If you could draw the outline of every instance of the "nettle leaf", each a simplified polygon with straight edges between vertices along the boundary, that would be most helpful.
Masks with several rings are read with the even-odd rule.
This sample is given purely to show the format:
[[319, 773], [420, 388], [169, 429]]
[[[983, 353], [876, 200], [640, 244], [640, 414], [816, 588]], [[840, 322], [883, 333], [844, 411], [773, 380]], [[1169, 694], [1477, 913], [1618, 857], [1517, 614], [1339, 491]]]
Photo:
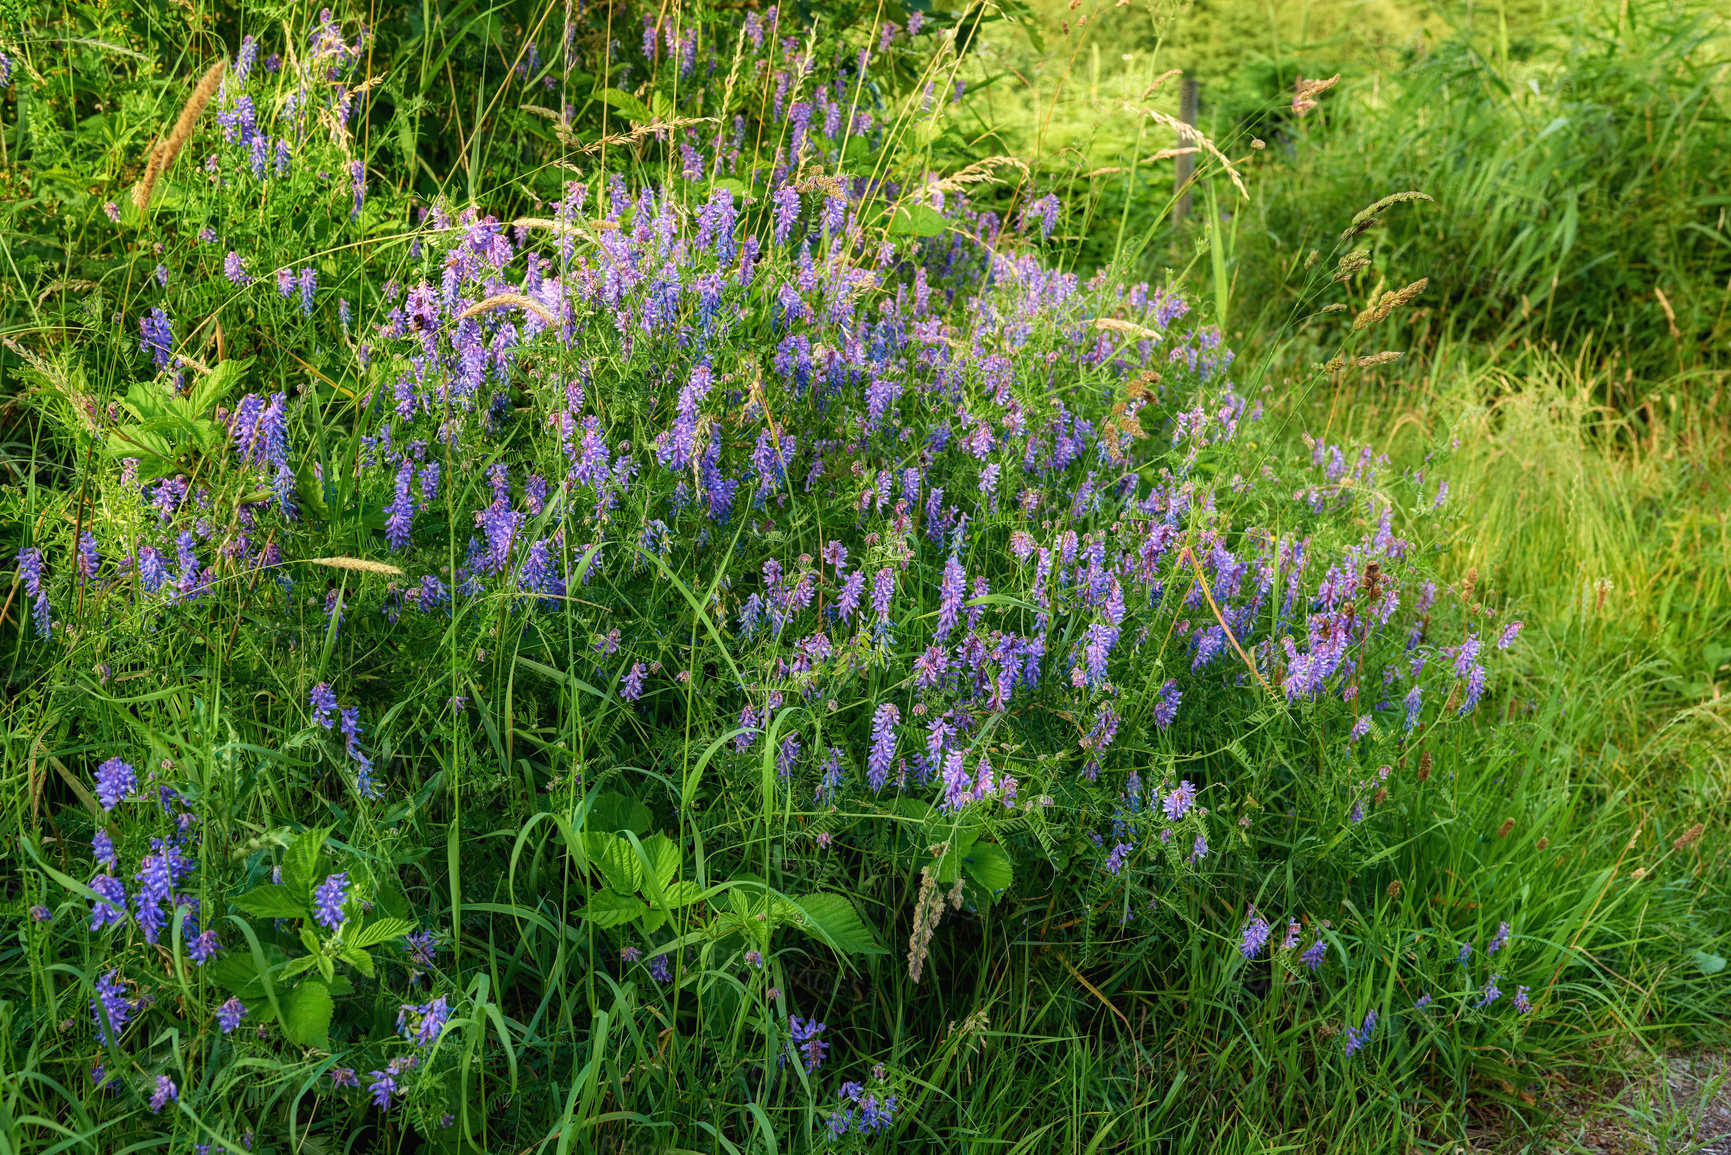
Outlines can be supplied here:
[[606, 792], [596, 796], [586, 815], [585, 826], [589, 832], [612, 832], [629, 830], [641, 837], [647, 835], [652, 825], [652, 817], [647, 807], [637, 800], [615, 792]]
[[662, 898], [668, 908], [675, 909], [695, 903], [701, 899], [704, 889], [695, 882], [688, 880], [675, 880], [664, 886], [662, 892]]
[[332, 827], [320, 827], [307, 830], [296, 837], [284, 854], [282, 877], [284, 887], [304, 904], [310, 902], [313, 887], [322, 877], [319, 868], [323, 845]]
[[354, 967], [369, 979], [374, 976], [375, 970], [373, 958], [367, 951], [351, 945], [343, 948], [339, 953], [341, 960]]
[[1013, 861], [1000, 844], [985, 842], [976, 842], [960, 858], [963, 870], [976, 885], [990, 893], [995, 901], [1012, 885], [1014, 877]]
[[406, 919], [392, 918], [381, 918], [373, 921], [360, 928], [349, 940], [348, 945], [352, 948], [364, 949], [404, 936], [414, 929], [414, 924]]
[[330, 1050], [328, 1032], [334, 1009], [331, 988], [323, 981], [307, 980], [295, 987], [282, 1001], [284, 1035], [295, 1043], [324, 1050]]
[[876, 955], [888, 953], [862, 918], [850, 899], [841, 894], [824, 892], [810, 895], [794, 900], [799, 909], [796, 923], [802, 931], [845, 953]]
[[602, 889], [579, 913], [600, 928], [609, 928], [621, 925], [644, 914], [649, 908], [634, 895], [623, 895], [608, 889]]
[[230, 904], [245, 913], [264, 918], [288, 918], [307, 919], [309, 915], [304, 899], [298, 899], [285, 885], [267, 884], [230, 899]]

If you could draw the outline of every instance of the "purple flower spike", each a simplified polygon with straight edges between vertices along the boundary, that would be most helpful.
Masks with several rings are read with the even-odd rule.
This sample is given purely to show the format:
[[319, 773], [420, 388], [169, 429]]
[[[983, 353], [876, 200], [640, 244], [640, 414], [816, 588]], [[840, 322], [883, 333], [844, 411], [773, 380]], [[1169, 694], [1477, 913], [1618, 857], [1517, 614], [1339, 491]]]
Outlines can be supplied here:
[[349, 886], [346, 873], [337, 873], [328, 876], [314, 891], [315, 919], [329, 930], [335, 930], [343, 924], [346, 918], [343, 909], [349, 898]]

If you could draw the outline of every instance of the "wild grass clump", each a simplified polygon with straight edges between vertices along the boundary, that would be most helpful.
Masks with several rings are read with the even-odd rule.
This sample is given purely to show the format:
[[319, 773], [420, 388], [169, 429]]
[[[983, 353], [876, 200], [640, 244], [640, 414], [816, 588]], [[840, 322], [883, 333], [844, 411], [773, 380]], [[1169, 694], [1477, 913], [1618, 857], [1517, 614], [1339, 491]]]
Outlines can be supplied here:
[[[1332, 434], [1289, 436], [1286, 407], [1176, 285], [1066, 271], [1061, 199], [1024, 161], [961, 153], [959, 68], [980, 18], [678, 8], [564, 12], [451, 33], [477, 98], [458, 144], [419, 149], [421, 118], [446, 109], [428, 26], [367, 28], [349, 12], [238, 31], [231, 56], [205, 30], [179, 71], [222, 79], [146, 161], [138, 204], [85, 191], [55, 267], [43, 233], [19, 241], [34, 304], [15, 308], [12, 476], [0, 499], [14, 579], [6, 602], [7, 996], [0, 999], [0, 1104], [16, 1150], [810, 1150], [1018, 1143], [1034, 1149], [1407, 1141], [1458, 1135], [1466, 1101], [1519, 1104], [1542, 1074], [1634, 1032], [1712, 1031], [1727, 926], [1708, 796], [1638, 817], [1627, 784], [1570, 778], [1580, 700], [1548, 692], [1532, 646], [1554, 640], [1477, 572], [1446, 569], [1473, 521], [1445, 474], [1471, 459], [1439, 429], [1408, 462]], [[1420, 298], [1418, 282], [1349, 304], [1333, 373], [1392, 364], [1373, 343]], [[18, 106], [48, 116], [52, 76], [90, 47], [24, 40]], [[154, 140], [162, 102], [109, 139]], [[1321, 301], [1348, 246], [1312, 268]], [[134, 154], [106, 187], [135, 188]]]

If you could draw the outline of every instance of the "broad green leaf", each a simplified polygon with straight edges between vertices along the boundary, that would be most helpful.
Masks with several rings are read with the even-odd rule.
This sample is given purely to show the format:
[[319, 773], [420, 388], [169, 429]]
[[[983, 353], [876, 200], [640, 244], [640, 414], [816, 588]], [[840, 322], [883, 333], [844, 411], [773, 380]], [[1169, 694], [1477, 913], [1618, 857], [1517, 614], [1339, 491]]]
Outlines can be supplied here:
[[677, 844], [663, 834], [656, 834], [642, 841], [641, 845], [650, 865], [650, 873], [658, 886], [665, 888], [678, 873], [681, 857]]
[[888, 224], [888, 234], [898, 236], [933, 237], [942, 234], [950, 223], [940, 212], [928, 205], [899, 206]]
[[297, 899], [285, 885], [263, 885], [230, 900], [231, 904], [243, 912], [265, 918], [305, 918], [309, 916], [304, 902]]
[[196, 378], [184, 399], [190, 412], [198, 417], [208, 417], [215, 405], [224, 400], [243, 383], [252, 358], [240, 360], [229, 360], [221, 362], [212, 368], [210, 373]]
[[584, 836], [584, 845], [592, 866], [599, 870], [610, 886], [619, 893], [633, 893], [641, 887], [643, 878], [641, 866], [630, 844], [615, 835], [590, 833]]
[[798, 920], [801, 929], [840, 951], [858, 954], [882, 954], [887, 953], [864, 922], [850, 899], [838, 893], [816, 893], [796, 900], [801, 916]]
[[1006, 851], [999, 844], [987, 842], [976, 842], [962, 857], [962, 868], [971, 880], [996, 898], [1009, 888], [1013, 881], [1013, 863]]
[[284, 853], [283, 860], [282, 880], [284, 887], [303, 903], [309, 903], [314, 885], [323, 878], [319, 870], [322, 847], [332, 827], [318, 827], [306, 830], [297, 836]]
[[596, 97], [603, 103], [615, 108], [628, 119], [637, 124], [646, 123], [653, 119], [653, 115], [648, 107], [635, 96], [616, 88], [605, 88]]
[[293, 978], [314, 968], [317, 964], [319, 955], [309, 954], [292, 960], [283, 970], [281, 976], [284, 980]]
[[596, 796], [587, 814], [585, 825], [586, 829], [593, 832], [609, 832], [629, 830], [641, 837], [648, 833], [652, 824], [652, 816], [646, 807], [635, 799], [613, 792], [606, 792]]
[[648, 908], [642, 901], [633, 895], [622, 895], [604, 888], [579, 912], [599, 928], [609, 928], [621, 925], [644, 914]]
[[663, 887], [663, 897], [668, 908], [675, 909], [698, 902], [704, 892], [702, 887], [690, 880], [675, 880]]
[[283, 1032], [290, 1040], [301, 1045], [330, 1050], [328, 1032], [334, 1008], [330, 990], [326, 983], [315, 980], [308, 980], [301, 983], [282, 1000], [284, 1021]]
[[404, 936], [414, 929], [414, 924], [408, 920], [393, 918], [382, 918], [373, 921], [360, 928], [350, 939], [348, 945], [354, 948], [368, 948]]
[[1724, 957], [1701, 950], [1696, 950], [1693, 955], [1694, 962], [1704, 975], [1714, 975], [1724, 970], [1727, 965], [1727, 961]]
[[370, 978], [374, 976], [375, 970], [372, 957], [366, 950], [353, 946], [346, 946], [340, 951], [339, 956], [344, 962], [354, 967], [365, 976]]

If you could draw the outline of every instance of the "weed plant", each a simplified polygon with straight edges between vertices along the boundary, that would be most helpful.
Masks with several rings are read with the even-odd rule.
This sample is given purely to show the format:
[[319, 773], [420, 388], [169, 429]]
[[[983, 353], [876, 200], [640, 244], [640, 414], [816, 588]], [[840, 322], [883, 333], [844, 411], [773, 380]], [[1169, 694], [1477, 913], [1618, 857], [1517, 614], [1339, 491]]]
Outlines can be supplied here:
[[[980, 12], [422, 8], [366, 28], [359, 13], [249, 10], [235, 27], [194, 20], [181, 62], [156, 75], [172, 31], [154, 15], [62, 15], [5, 43], [12, 175], [9, 434], [5, 868], [0, 1130], [13, 1150], [789, 1150], [992, 1145], [1027, 1150], [1397, 1143], [1463, 1135], [1467, 1101], [1525, 1109], [1550, 1069], [1641, 1038], [1711, 1037], [1723, 1006], [1724, 853], [1704, 830], [1715, 787], [1632, 822], [1632, 785], [1570, 773], [1591, 697], [1557, 692], [1544, 666], [1555, 643], [1476, 573], [1444, 570], [1472, 521], [1446, 481], [1468, 456], [1440, 429], [1398, 463], [1374, 446], [1291, 436], [1288, 409], [1177, 286], [1121, 276], [1152, 235], [1122, 229], [1106, 271], [1081, 278], [1060, 232], [1066, 201], [1024, 160], [969, 152], [961, 71]], [[1345, 211], [1339, 251], [1309, 266], [1312, 305], [1348, 305], [1335, 274], [1385, 221], [1436, 210], [1404, 194]], [[1331, 374], [1392, 363], [1375, 342], [1420, 290], [1351, 301]], [[1238, 174], [1208, 154], [1202, 172], [1225, 188]]]

